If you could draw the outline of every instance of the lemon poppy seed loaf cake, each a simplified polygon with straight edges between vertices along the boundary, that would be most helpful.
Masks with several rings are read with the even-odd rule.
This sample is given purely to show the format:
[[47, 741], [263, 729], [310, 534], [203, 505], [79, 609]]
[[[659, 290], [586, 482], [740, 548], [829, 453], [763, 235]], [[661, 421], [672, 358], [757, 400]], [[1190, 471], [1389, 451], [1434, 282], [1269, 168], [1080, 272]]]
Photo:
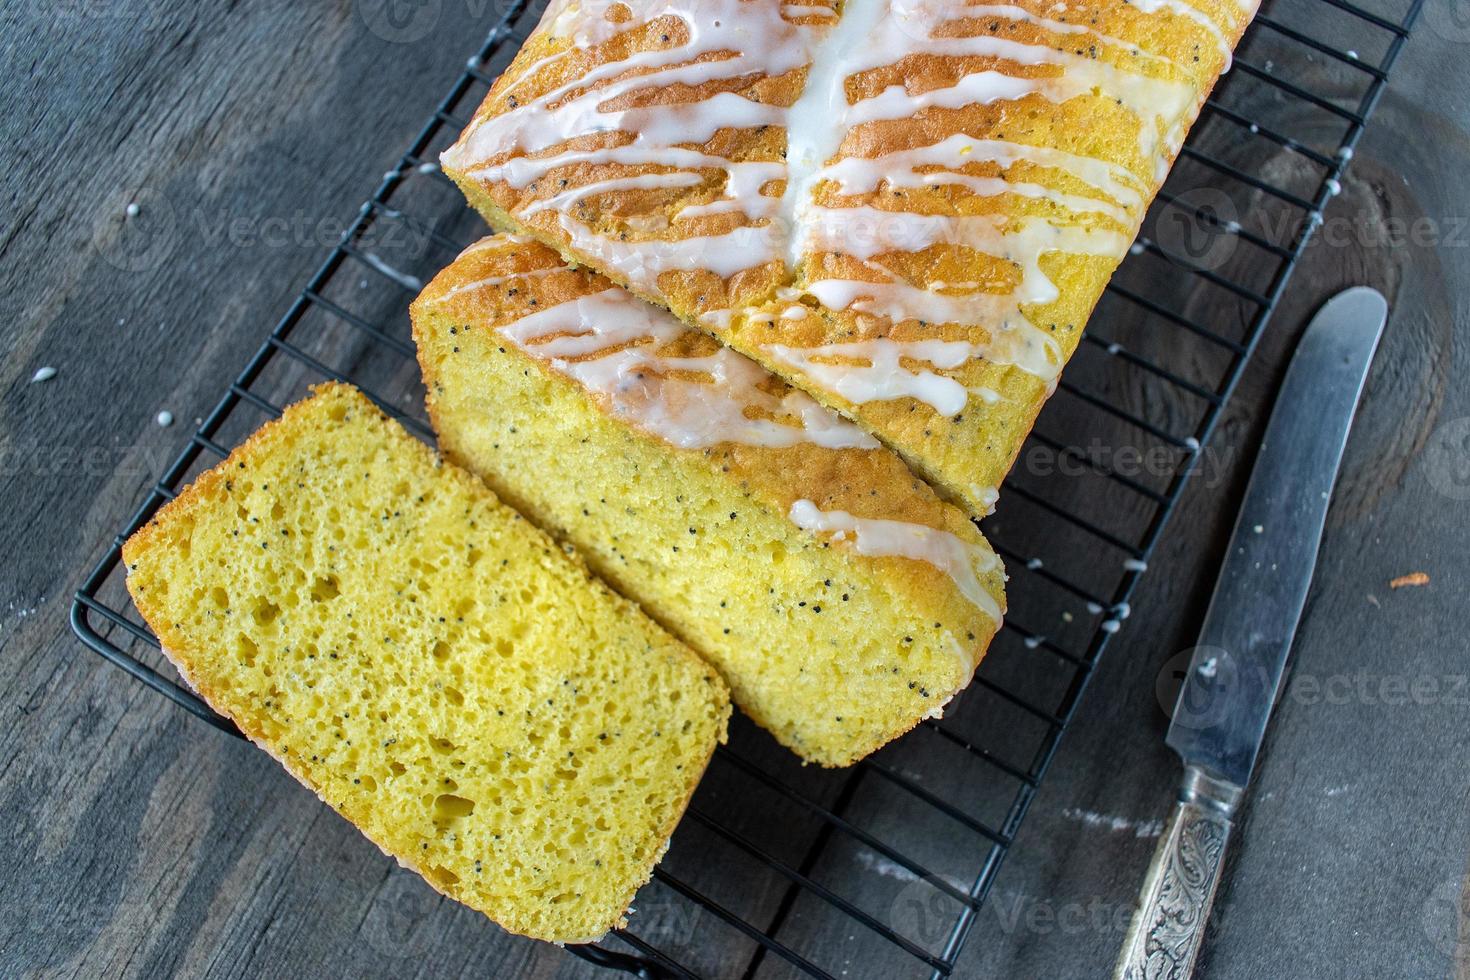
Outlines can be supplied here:
[[480, 910], [511, 931], [552, 941], [587, 941], [621, 924], [634, 892], [648, 877], [725, 727], [729, 709], [725, 685], [698, 657], [589, 575], [580, 562], [500, 502], [474, 477], [439, 459], [350, 387], [325, 384], [198, 479], [125, 544], [128, 589], [182, 675], [207, 701], [382, 848], [445, 894]]
[[1254, 11], [1256, 0], [816, 0], [556, 0], [442, 163], [492, 225], [535, 236], [713, 334], [863, 425], [974, 514], [985, 513], [1190, 127]]
[[803, 758], [828, 766], [849, 765], [938, 711], [970, 678], [1001, 618], [1004, 575], [998, 559], [961, 509], [948, 505], [876, 440], [741, 355], [585, 268], [571, 268], [548, 246], [495, 235], [472, 246], [428, 285], [411, 310], [431, 416], [445, 454], [484, 477], [501, 496], [578, 548], [597, 571], [718, 668], [745, 712]]

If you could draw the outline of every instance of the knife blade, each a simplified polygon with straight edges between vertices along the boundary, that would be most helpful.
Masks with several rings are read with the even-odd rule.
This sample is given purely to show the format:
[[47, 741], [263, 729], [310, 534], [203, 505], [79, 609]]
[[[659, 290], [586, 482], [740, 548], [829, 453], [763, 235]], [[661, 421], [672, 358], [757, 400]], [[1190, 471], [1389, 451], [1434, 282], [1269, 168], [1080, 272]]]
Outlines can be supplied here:
[[1268, 422], [1195, 650], [1182, 684], [1165, 741], [1182, 759], [1186, 771], [1176, 808], [1150, 870], [1114, 975], [1125, 980], [1190, 977], [1208, 919], [1233, 818], [1249, 781], [1279, 692], [1293, 641], [1309, 591], [1333, 487], [1361, 392], [1387, 317], [1387, 301], [1374, 289], [1356, 286], [1339, 293], [1321, 307], [1298, 343]]
[[1270, 417], [1166, 738], [1187, 765], [1198, 765], [1211, 775], [1243, 787], [1248, 782], [1284, 672], [1291, 644], [1308, 594], [1332, 490], [1357, 403], [1386, 318], [1387, 302], [1376, 290], [1360, 286], [1340, 293], [1322, 306], [1298, 344]]

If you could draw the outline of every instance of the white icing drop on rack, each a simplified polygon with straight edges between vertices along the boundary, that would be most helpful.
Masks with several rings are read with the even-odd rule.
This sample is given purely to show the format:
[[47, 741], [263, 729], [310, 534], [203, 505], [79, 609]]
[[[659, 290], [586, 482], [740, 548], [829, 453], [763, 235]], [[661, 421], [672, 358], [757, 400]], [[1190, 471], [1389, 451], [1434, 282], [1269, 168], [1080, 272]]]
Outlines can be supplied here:
[[399, 270], [374, 253], [365, 251], [356, 253], [360, 259], [382, 275], [396, 283], [408, 292], [417, 293], [423, 289], [423, 282], [417, 277]]
[[703, 357], [662, 356], [657, 351], [692, 331], [669, 313], [641, 301], [622, 289], [612, 288], [552, 306], [497, 329], [526, 353], [549, 362], [553, 369], [608, 400], [615, 415], [679, 448], [703, 448], [725, 442], [780, 448], [806, 443], [833, 449], [878, 447], [875, 439], [794, 388], [779, 397], [759, 387], [772, 376], [753, 361], [727, 348]]
[[920, 524], [891, 520], [860, 518], [841, 510], [823, 511], [811, 500], [801, 499], [792, 504], [788, 517], [801, 529], [811, 532], [834, 534], [834, 540], [846, 540], [850, 534], [854, 549], [861, 555], [899, 557], [926, 562], [948, 575], [967, 599], [998, 624], [1001, 620], [1001, 611], [996, 600], [981, 584], [977, 572], [989, 572], [998, 567], [999, 561], [993, 554], [946, 531]]

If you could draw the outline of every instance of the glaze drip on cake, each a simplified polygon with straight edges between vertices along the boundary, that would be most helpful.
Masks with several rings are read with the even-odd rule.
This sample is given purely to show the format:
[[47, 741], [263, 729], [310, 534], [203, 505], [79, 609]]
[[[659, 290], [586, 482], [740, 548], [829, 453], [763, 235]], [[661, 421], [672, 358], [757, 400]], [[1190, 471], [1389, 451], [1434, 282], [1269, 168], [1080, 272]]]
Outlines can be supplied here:
[[533, 234], [760, 361], [898, 450], [927, 477], [978, 512], [998, 484], [1077, 341], [1088, 313], [1126, 249], [1213, 81], [1254, 10], [1254, 0], [1091, 0], [1063, 5], [1036, 0], [995, 3], [883, 0], [800, 5], [763, 0], [676, 0], [672, 3], [561, 0], [443, 160], [447, 171], [492, 221]]
[[823, 511], [810, 500], [802, 499], [793, 503], [789, 515], [793, 522], [806, 531], [832, 533], [835, 540], [844, 540], [849, 533], [858, 554], [892, 556], [926, 562], [941, 570], [953, 580], [965, 597], [993, 619], [999, 621], [1002, 614], [995, 600], [982, 586], [976, 573], [977, 567], [989, 571], [999, 568], [999, 561], [992, 552], [978, 548], [950, 533], [910, 522], [855, 517], [843, 510]]

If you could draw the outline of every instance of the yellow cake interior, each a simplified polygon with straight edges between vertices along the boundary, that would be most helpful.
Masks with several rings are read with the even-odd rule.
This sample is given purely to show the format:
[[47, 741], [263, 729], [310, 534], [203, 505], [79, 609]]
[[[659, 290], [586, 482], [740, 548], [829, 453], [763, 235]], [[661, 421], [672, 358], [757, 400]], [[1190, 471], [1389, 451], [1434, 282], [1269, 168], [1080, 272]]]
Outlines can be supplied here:
[[593, 939], [620, 923], [636, 888], [646, 881], [725, 727], [729, 708], [724, 685], [696, 656], [587, 573], [580, 561], [498, 501], [478, 480], [437, 458], [351, 388], [329, 384], [270, 424], [156, 515], [125, 547], [129, 590], [167, 652], [197, 691], [373, 841], [444, 893], [482, 911], [512, 931], [557, 942]]
[[[742, 709], [805, 759], [825, 765], [850, 764], [939, 710], [969, 679], [999, 621], [1004, 579], [999, 562], [961, 510], [942, 502], [893, 455], [853, 428], [854, 445], [832, 448], [792, 436], [792, 445], [751, 445], [741, 431], [694, 446], [670, 444], [706, 433], [669, 427], [682, 399], [716, 398], [731, 386], [692, 368], [718, 362], [725, 377], [739, 374], [742, 358], [584, 269], [571, 269], [549, 248], [499, 235], [473, 246], [428, 286], [413, 308], [415, 336], [429, 395], [430, 414], [445, 454], [486, 479], [498, 494], [584, 554], [592, 568], [720, 669]], [[906, 557], [862, 554], [849, 534], [807, 531], [791, 518], [799, 500], [815, 511], [854, 515], [947, 539], [973, 574], [979, 605], [935, 564]], [[587, 321], [591, 328], [645, 315], [661, 340], [639, 333], [566, 362], [544, 353], [546, 343], [583, 343], [580, 329], [559, 325], [538, 344], [512, 339], [528, 317], [545, 317], [591, 299], [600, 302]], [[572, 363], [591, 369], [632, 349], [653, 363], [621, 374], [614, 400], [572, 378]], [[829, 422], [809, 417], [807, 425], [846, 425], [750, 362], [746, 362], [770, 403], [791, 396]], [[760, 408], [746, 407], [747, 420], [766, 420]], [[665, 424], [660, 432], [648, 431], [649, 419]]]

